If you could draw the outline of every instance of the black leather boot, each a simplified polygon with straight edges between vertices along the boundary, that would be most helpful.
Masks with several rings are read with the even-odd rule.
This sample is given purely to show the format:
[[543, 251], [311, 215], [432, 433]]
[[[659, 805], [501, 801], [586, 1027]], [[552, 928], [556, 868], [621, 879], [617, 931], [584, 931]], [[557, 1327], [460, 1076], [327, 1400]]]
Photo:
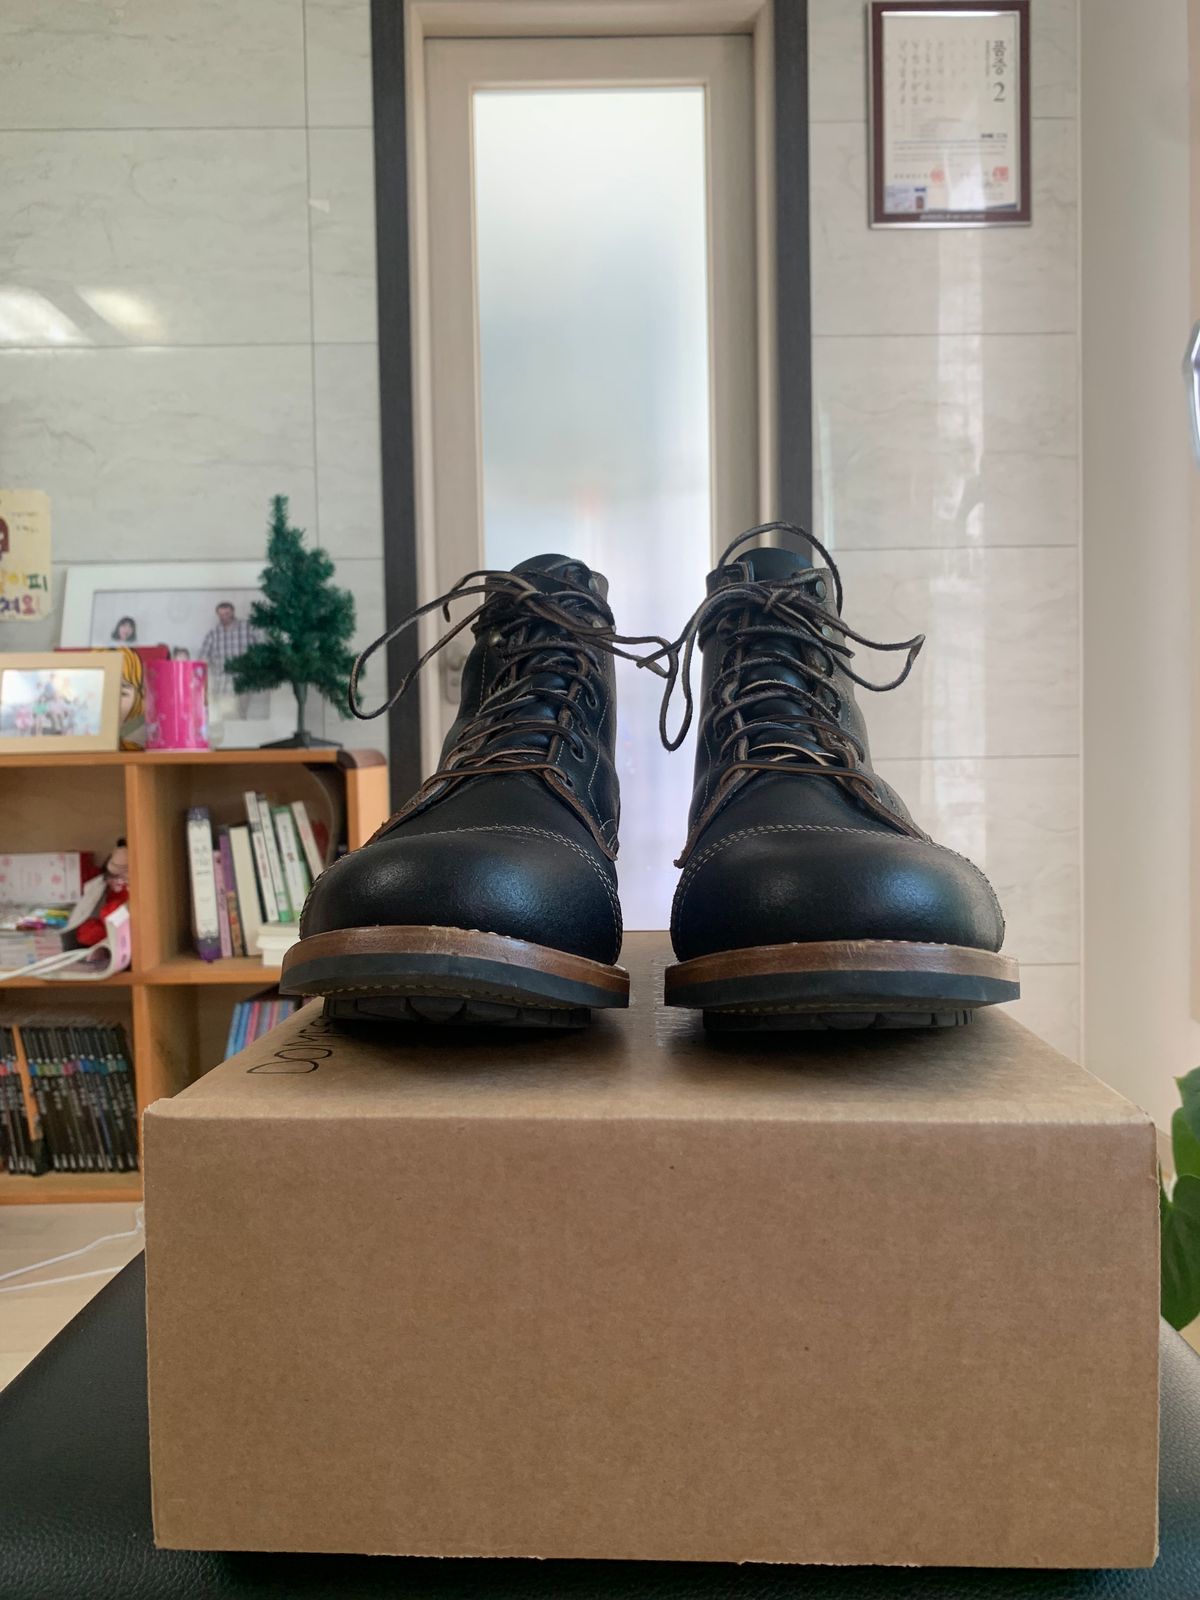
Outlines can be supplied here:
[[[1017, 963], [1001, 954], [1004, 920], [992, 887], [972, 862], [931, 840], [915, 825], [899, 796], [874, 772], [854, 688], [892, 689], [905, 679], [924, 639], [877, 646], [843, 623], [841, 576], [824, 546], [787, 524], [766, 524], [735, 539], [708, 580], [708, 595], [675, 645], [663, 717], [663, 743], [678, 749], [691, 720], [690, 660], [697, 642], [703, 657], [695, 789], [671, 923], [677, 963], [665, 973], [666, 1003], [702, 1009], [709, 1026], [768, 1028], [927, 1026], [964, 1022], [975, 1007], [1018, 997]], [[905, 651], [905, 666], [892, 683], [870, 684], [851, 666], [851, 641], [876, 649]], [[762, 546], [765, 534], [793, 533], [819, 549], [828, 566], [810, 567], [789, 550]], [[666, 735], [666, 713], [681, 654], [685, 717], [678, 736]]]
[[[285, 993], [326, 996], [326, 1014], [341, 1019], [565, 1026], [585, 1024], [592, 1008], [628, 1005], [628, 975], [616, 962], [623, 936], [615, 873], [619, 798], [613, 759], [615, 724], [613, 659], [629, 641], [614, 632], [605, 578], [563, 555], [545, 555], [523, 562], [512, 572], [477, 572], [394, 628], [358, 659], [350, 701], [358, 715], [357, 678], [368, 656], [425, 613], [467, 594], [482, 597], [479, 606], [423, 657], [416, 670], [461, 629], [472, 624], [476, 641], [463, 670], [460, 712], [446, 740], [438, 769], [366, 845], [332, 864], [315, 883], [300, 922], [301, 939], [285, 959], [281, 988]], [[409, 687], [414, 671], [376, 713], [381, 715]]]

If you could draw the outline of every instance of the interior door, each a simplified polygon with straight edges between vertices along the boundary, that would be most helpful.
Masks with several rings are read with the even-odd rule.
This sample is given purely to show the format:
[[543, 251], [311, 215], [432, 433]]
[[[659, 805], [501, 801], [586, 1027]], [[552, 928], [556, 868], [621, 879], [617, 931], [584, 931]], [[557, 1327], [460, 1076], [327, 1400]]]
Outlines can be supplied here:
[[[749, 36], [431, 41], [425, 45], [432, 459], [432, 571], [422, 574], [425, 592], [441, 592], [474, 567], [508, 568], [529, 555], [554, 551], [578, 557], [606, 575], [619, 630], [674, 636], [702, 596], [715, 549], [758, 515], [753, 94]], [[662, 752], [657, 732], [660, 679], [618, 662], [618, 762], [622, 791], [620, 883], [628, 928], [666, 925], [691, 785], [691, 758]], [[455, 711], [461, 657], [445, 652], [442, 679], [424, 706], [427, 771]]]

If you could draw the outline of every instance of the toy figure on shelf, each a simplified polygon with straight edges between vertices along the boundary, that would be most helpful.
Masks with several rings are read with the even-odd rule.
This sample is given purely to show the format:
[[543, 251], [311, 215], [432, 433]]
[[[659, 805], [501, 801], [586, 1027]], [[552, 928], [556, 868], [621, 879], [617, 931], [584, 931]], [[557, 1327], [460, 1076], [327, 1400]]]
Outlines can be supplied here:
[[124, 645], [121, 649], [123, 661], [120, 700], [120, 748], [125, 751], [144, 749], [146, 744], [145, 701], [144, 688], [145, 666], [143, 655], [136, 649]]
[[126, 839], [120, 838], [104, 866], [105, 885], [101, 898], [92, 915], [83, 921], [76, 930], [77, 942], [83, 946], [92, 946], [104, 939], [107, 929], [107, 920], [116, 911], [127, 904], [129, 897], [129, 856]]

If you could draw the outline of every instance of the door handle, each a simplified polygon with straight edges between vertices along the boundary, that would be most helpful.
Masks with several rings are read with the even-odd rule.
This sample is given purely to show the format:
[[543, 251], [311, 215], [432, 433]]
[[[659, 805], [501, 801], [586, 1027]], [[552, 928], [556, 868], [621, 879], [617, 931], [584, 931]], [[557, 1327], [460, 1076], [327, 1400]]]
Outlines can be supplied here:
[[461, 699], [463, 670], [469, 655], [469, 647], [455, 642], [445, 648], [440, 654], [440, 672], [443, 697], [449, 703], [457, 707]]
[[1194, 324], [1189, 336], [1183, 360], [1183, 372], [1187, 389], [1190, 425], [1194, 457], [1200, 465], [1200, 319]]

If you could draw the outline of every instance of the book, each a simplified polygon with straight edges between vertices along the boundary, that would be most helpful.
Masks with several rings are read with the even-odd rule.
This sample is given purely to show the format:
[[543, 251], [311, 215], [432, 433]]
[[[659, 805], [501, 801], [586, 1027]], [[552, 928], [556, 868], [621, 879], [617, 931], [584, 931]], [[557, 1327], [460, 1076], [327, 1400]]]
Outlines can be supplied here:
[[295, 920], [295, 911], [291, 903], [270, 807], [264, 795], [256, 794], [255, 799], [263, 833], [269, 873], [277, 910], [277, 920], [285, 922]]
[[207, 807], [192, 807], [187, 814], [187, 838], [193, 938], [197, 953], [205, 962], [217, 959], [222, 954], [213, 855], [211, 819]]
[[223, 858], [218, 844], [213, 847], [213, 871], [221, 957], [228, 958], [233, 955], [230, 919]]
[[229, 922], [231, 953], [234, 957], [244, 956], [248, 953], [244, 941], [240, 906], [236, 882], [229, 828], [220, 827], [217, 847], [222, 866], [226, 903], [226, 910]]
[[95, 859], [90, 852], [64, 851], [54, 852], [0, 853], [0, 901], [31, 905], [45, 903], [54, 905], [73, 904], [81, 895], [84, 884], [96, 875]]
[[297, 923], [263, 923], [257, 938], [256, 948], [265, 966], [274, 967], [280, 966], [285, 955], [301, 939]]
[[0, 1160], [8, 1171], [36, 1175], [47, 1170], [66, 1172], [135, 1171], [138, 1166], [136, 1098], [124, 1030], [96, 1023], [65, 1021], [61, 1023], [32, 1022], [0, 1028]]
[[37, 1169], [32, 1156], [32, 1143], [25, 1106], [15, 1031], [9, 1027], [0, 1027], [0, 1157], [9, 1173], [32, 1175]]
[[311, 879], [314, 882], [324, 869], [324, 860], [318, 845], [304, 800], [298, 800], [291, 803], [291, 808]]
[[279, 847], [289, 899], [297, 921], [307, 898], [312, 882], [303, 853], [296, 822], [290, 807], [285, 805], [273, 805], [270, 809]]
[[226, 1043], [226, 1060], [266, 1034], [297, 1009], [299, 1000], [268, 993], [254, 998], [236, 1003], [232, 1009]]
[[236, 825], [226, 830], [228, 836], [244, 954], [249, 956], [257, 953], [258, 934], [264, 920], [250, 827], [246, 825]]
[[280, 909], [276, 895], [267, 852], [267, 835], [259, 809], [257, 792], [248, 789], [244, 794], [244, 800], [251, 840], [259, 890], [265, 920], [272, 921], [280, 920]]

